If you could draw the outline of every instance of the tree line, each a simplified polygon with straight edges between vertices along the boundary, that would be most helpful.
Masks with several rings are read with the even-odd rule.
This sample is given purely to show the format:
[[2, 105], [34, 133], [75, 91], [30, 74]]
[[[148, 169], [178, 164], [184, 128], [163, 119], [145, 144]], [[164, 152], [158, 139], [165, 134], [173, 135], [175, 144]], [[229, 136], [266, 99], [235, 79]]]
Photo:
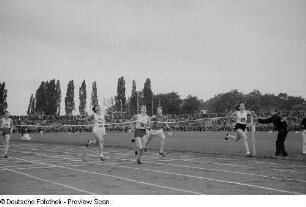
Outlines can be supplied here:
[[[147, 112], [150, 116], [155, 112], [157, 107], [162, 106], [163, 110], [166, 114], [191, 114], [198, 113], [202, 110], [206, 110], [209, 113], [225, 113], [234, 110], [237, 103], [244, 102], [247, 108], [252, 110], [258, 113], [269, 110], [273, 106], [282, 111], [297, 111], [306, 110], [306, 104], [305, 99], [300, 96], [297, 97], [288, 95], [285, 93], [279, 93], [278, 95], [270, 94], [263, 94], [258, 90], [254, 89], [251, 93], [245, 94], [236, 90], [232, 90], [228, 92], [215, 95], [214, 97], [204, 102], [204, 101], [195, 96], [189, 95], [183, 100], [177, 92], [162, 93], [154, 94], [151, 88], [151, 80], [147, 78], [142, 88], [137, 90], [135, 79], [132, 82], [131, 96], [127, 98], [126, 93], [125, 78], [122, 76], [118, 78], [117, 87], [117, 92], [115, 97], [108, 100], [103, 100], [103, 104], [111, 114], [132, 115], [139, 113], [139, 107], [144, 104], [147, 108]], [[29, 115], [52, 115], [56, 116], [60, 115], [62, 98], [60, 81], [53, 79], [49, 81], [42, 81], [35, 93], [31, 95], [29, 102], [27, 113]], [[70, 80], [67, 86], [66, 95], [64, 99], [65, 103], [65, 115], [72, 115], [76, 112], [75, 99], [75, 88], [74, 81]], [[78, 109], [80, 115], [85, 116], [86, 114], [87, 97], [86, 82], [84, 80], [79, 88], [79, 104]], [[0, 115], [2, 115], [8, 106], [6, 99], [8, 91], [5, 87], [5, 82], [0, 83]], [[95, 80], [91, 86], [91, 100], [90, 105], [93, 106], [99, 103], [97, 93], [97, 86]]]
[[237, 90], [232, 90], [228, 92], [219, 94], [203, 103], [204, 108], [211, 112], [217, 113], [221, 113], [228, 112], [234, 110], [236, 105], [240, 102], [244, 102], [247, 108], [259, 113], [266, 111], [269, 111], [271, 107], [277, 107], [281, 111], [299, 111], [306, 110], [306, 104], [305, 99], [300, 96], [297, 97], [288, 95], [285, 93], [279, 93], [278, 95], [270, 94], [263, 94], [258, 90], [254, 89], [253, 91], [247, 94], [242, 93]]
[[[103, 105], [107, 106], [107, 111], [111, 112], [111, 114], [130, 115], [138, 113], [141, 105], [145, 105], [147, 107], [147, 111], [149, 115], [153, 114], [157, 107], [162, 106], [165, 112], [170, 114], [191, 113], [195, 113], [200, 107], [203, 101], [194, 96], [189, 95], [186, 99], [181, 99], [177, 92], [173, 92], [162, 94], [154, 94], [151, 88], [151, 80], [147, 78], [142, 89], [136, 91], [136, 81], [133, 79], [132, 86], [131, 96], [127, 98], [126, 95], [126, 83], [124, 77], [122, 76], [118, 78], [116, 96], [107, 101], [105, 99]], [[31, 95], [27, 112], [28, 115], [59, 115], [61, 108], [61, 98], [60, 81], [53, 79], [53, 80], [42, 82], [36, 91], [36, 93]], [[70, 80], [68, 84], [65, 99], [65, 115], [72, 115], [76, 111], [75, 98], [75, 93], [74, 95], [75, 88], [74, 81]], [[78, 105], [79, 114], [83, 116], [86, 115], [87, 97], [86, 83], [84, 79], [79, 89], [79, 107]], [[97, 88], [96, 81], [92, 82], [91, 103], [91, 107], [99, 103], [97, 93]]]

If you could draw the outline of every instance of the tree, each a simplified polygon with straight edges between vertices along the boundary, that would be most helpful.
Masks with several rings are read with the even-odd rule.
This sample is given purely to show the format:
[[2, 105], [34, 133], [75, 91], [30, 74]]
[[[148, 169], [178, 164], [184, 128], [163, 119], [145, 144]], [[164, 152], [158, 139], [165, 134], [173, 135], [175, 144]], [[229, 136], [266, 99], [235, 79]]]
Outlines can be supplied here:
[[153, 93], [151, 89], [151, 82], [149, 78], [147, 78], [145, 83], [144, 84], [143, 94], [144, 98], [144, 102], [147, 109], [148, 114], [153, 115], [153, 102], [152, 104], [153, 100]]
[[60, 115], [61, 105], [61, 93], [60, 82], [58, 79], [56, 83], [56, 89], [55, 87], [56, 93], [56, 115], [58, 116]]
[[138, 105], [137, 98], [136, 86], [136, 82], [137, 81], [133, 80], [132, 85], [132, 90], [131, 95], [129, 107], [130, 106], [129, 112], [130, 110], [130, 115], [136, 114], [138, 113], [137, 108], [138, 108], [137, 103]]
[[45, 111], [44, 109], [46, 115], [57, 115], [58, 110], [57, 106], [58, 98], [57, 92], [56, 83], [55, 79], [52, 79], [52, 80], [48, 82], [47, 80], [46, 85], [46, 104]]
[[66, 115], [72, 115], [73, 110], [75, 110], [74, 92], [75, 87], [74, 86], [74, 81], [72, 80], [70, 80], [68, 84], [67, 89], [65, 100], [65, 109]]
[[243, 94], [237, 90], [232, 90], [228, 92], [216, 95], [214, 98], [210, 99], [204, 103], [205, 108], [209, 111], [215, 113], [224, 113], [234, 109], [237, 104], [242, 101], [244, 101], [245, 98]]
[[86, 98], [87, 100], [86, 86], [85, 79], [82, 83], [81, 87], [79, 89], [79, 98], [80, 102], [79, 107], [79, 111], [81, 116], [84, 116], [86, 111]]
[[[216, 95], [215, 97], [204, 102], [204, 107], [210, 112], [217, 113], [221, 113], [225, 112], [229, 109], [233, 110], [235, 105], [241, 101], [246, 103], [247, 109], [252, 110], [256, 112], [262, 112], [270, 110], [271, 107], [276, 107], [282, 111], [287, 110], [285, 111], [293, 110], [293, 106], [301, 105], [305, 105], [305, 100], [301, 97], [297, 97], [289, 96], [285, 93], [281, 93], [277, 96], [273, 94], [263, 94], [258, 90], [254, 89], [252, 92], [246, 95], [242, 93], [235, 90], [225, 93]], [[296, 107], [299, 108], [301, 107]]]
[[156, 95], [156, 99], [155, 97], [154, 99], [159, 101], [155, 101], [155, 103], [161, 104], [159, 105], [163, 108], [163, 112], [166, 114], [180, 114], [180, 106], [182, 102], [182, 101], [180, 98], [180, 97], [177, 92], [170, 92], [172, 93], [160, 94]]
[[115, 96], [115, 106], [116, 110], [121, 112], [125, 110], [126, 100], [126, 96], [125, 94], [126, 90], [125, 85], [125, 81], [123, 76], [122, 76], [118, 79], [117, 88], [117, 96]]
[[96, 82], [95, 80], [92, 84], [92, 88], [91, 99], [91, 105], [92, 107], [96, 105], [98, 105], [98, 101], [97, 90]]
[[246, 98], [246, 104], [247, 108], [253, 111], [258, 112], [261, 110], [260, 98], [262, 95], [260, 91], [255, 89], [251, 92], [252, 93], [247, 94], [245, 100]]
[[42, 81], [39, 87], [36, 91], [35, 97], [36, 101], [36, 107], [35, 107], [37, 111], [39, 114], [40, 115], [44, 115], [45, 113], [46, 97], [46, 92], [45, 87], [46, 83], [43, 81]]
[[3, 115], [5, 110], [6, 110], [8, 106], [7, 102], [6, 98], [7, 100], [7, 89], [5, 89], [5, 82], [1, 83], [0, 84], [0, 115]]
[[200, 100], [195, 96], [188, 95], [186, 99], [183, 100], [181, 108], [183, 114], [193, 114], [197, 112], [198, 111], [201, 104]]
[[31, 95], [28, 107], [27, 114], [28, 115], [33, 115], [34, 111], [32, 110], [33, 108], [34, 97], [32, 93]]

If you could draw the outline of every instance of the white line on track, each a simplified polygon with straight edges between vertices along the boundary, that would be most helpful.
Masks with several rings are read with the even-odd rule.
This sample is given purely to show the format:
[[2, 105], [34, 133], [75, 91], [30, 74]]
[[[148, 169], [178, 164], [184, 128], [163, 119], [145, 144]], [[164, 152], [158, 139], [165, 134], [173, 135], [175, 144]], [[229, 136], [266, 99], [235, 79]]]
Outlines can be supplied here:
[[[266, 164], [273, 165], [277, 165], [284, 166], [283, 162], [282, 164], [276, 163], [266, 162], [258, 161], [254, 161], [255, 163]], [[286, 166], [295, 167], [299, 167], [306, 168], [306, 166], [302, 165], [298, 165], [286, 164]]]
[[[29, 164], [25, 165], [11, 165], [3, 167], [4, 168], [16, 168], [27, 167], [27, 166], [31, 167], [34, 165], [32, 164]], [[37, 164], [40, 165], [49, 165], [47, 164]], [[48, 164], [51, 166], [52, 166], [52, 164]]]
[[[306, 166], [302, 165], [296, 165], [288, 164], [280, 163], [282, 164], [276, 163], [266, 162], [260, 161], [256, 161], [250, 160], [248, 161], [261, 164], [276, 165], [283, 166], [298, 167], [305, 168]], [[187, 158], [173, 159], [165, 159], [161, 161], [185, 161], [201, 159], [212, 159], [212, 157], [198, 157], [194, 158], [189, 158], [185, 159]], [[218, 158], [213, 158], [216, 159], [232, 161], [237, 161], [236, 159], [232, 159]], [[223, 163], [221, 164], [225, 164], [227, 163]], [[250, 166], [246, 166], [244, 167], [248, 167]]]
[[[250, 187], [262, 189], [279, 192], [290, 194], [300, 195], [304, 195], [301, 193], [297, 193], [299, 192], [280, 190], [276, 189], [262, 186], [255, 185], [243, 183], [238, 182], [228, 181], [216, 179], [207, 178], [200, 176], [196, 176], [184, 174], [169, 172], [165, 171], [161, 171], [152, 169], [143, 169], [132, 167], [116, 165], [118, 167], [126, 168], [127, 169], [142, 170], [159, 173], [166, 174], [174, 175], [179, 176], [193, 178], [198, 179], [224, 183], [237, 185]], [[105, 165], [107, 165], [106, 163]]]
[[[202, 161], [197, 161], [193, 160], [193, 162], [208, 164], [221, 165], [236, 167], [240, 167], [252, 169], [256, 169], [253, 167], [241, 165], [232, 164], [224, 163], [206, 162]], [[183, 159], [179, 161], [186, 161], [188, 162], [192, 160], [193, 159]], [[164, 162], [167, 161], [169, 160], [159, 160]], [[175, 159], [171, 160], [170, 161], [175, 161], [173, 160]]]
[[[157, 171], [155, 172], [164, 173], [168, 173], [182, 176], [193, 177], [201, 179], [204, 179], [212, 181], [227, 183], [231, 184], [244, 185], [246, 186], [259, 188], [281, 192], [293, 194], [301, 194], [299, 193], [290, 191], [286, 191], [270, 188], [248, 184], [243, 183], [235, 182], [220, 180], [213, 179], [201, 177], [196, 176], [186, 175], [178, 174], [169, 172], [161, 171]], [[116, 165], [116, 166], [121, 167], [130, 168], [129, 167], [124, 166], [121, 166], [117, 164]], [[273, 177], [270, 177], [268, 178], [280, 179], [282, 178]], [[140, 169], [138, 168], [131, 168], [129, 169]], [[49, 157], [46, 155], [42, 155], [47, 157]], [[291, 179], [295, 181], [297, 180]], [[304, 182], [306, 181], [302, 181], [300, 182]], [[187, 159], [182, 159], [185, 160]], [[234, 173], [236, 172], [231, 172]], [[259, 176], [261, 176], [260, 174]]]
[[288, 170], [276, 169], [272, 169], [270, 170], [281, 172], [288, 172], [293, 173], [306, 174], [306, 172], [300, 172], [292, 170]]
[[[253, 167], [240, 165], [236, 165], [225, 163], [206, 162], [200, 161], [195, 161], [196, 160], [204, 158], [205, 159], [210, 158], [208, 157], [196, 157], [198, 158], [178, 159], [168, 159], [160, 160], [160, 162], [175, 161], [183, 161], [187, 162], [191, 160], [194, 160], [195, 162], [218, 165], [223, 166], [221, 165], [225, 165], [237, 167], [243, 167], [251, 169], [256, 169]], [[52, 157], [54, 159], [66, 159], [70, 161], [77, 162], [80, 160], [74, 158], [76, 157], [70, 158], [64, 155], [59, 155], [57, 156], [49, 156]], [[275, 169], [271, 169], [274, 171], [281, 171], [286, 172], [303, 174], [306, 173], [306, 172], [301, 172], [290, 170], [285, 170]], [[281, 164], [274, 163], [270, 163], [255, 161], [257, 163], [271, 164], [275, 165], [279, 165]], [[70, 154], [69, 152], [65, 152], [65, 154]], [[28, 152], [31, 154], [34, 154], [32, 153]], [[120, 160], [120, 156], [118, 156], [119, 158]], [[301, 181], [299, 182], [303, 182], [305, 181]], [[112, 151], [116, 152], [113, 150], [112, 150]], [[113, 158], [115, 159], [114, 156]], [[45, 154], [44, 156], [46, 156]], [[297, 166], [296, 164], [295, 166]], [[279, 179], [281, 179], [280, 177]]]
[[[171, 164], [167, 163], [166, 165], [167, 165], [177, 167], [193, 169], [206, 170], [221, 172], [228, 173], [237, 174], [253, 176], [265, 178], [280, 180], [295, 181], [302, 182], [306, 183], [306, 180], [289, 179], [285, 178], [277, 177], [273, 176], [269, 176], [257, 174], [251, 173], [246, 173], [235, 171], [231, 171], [216, 169], [211, 168], [195, 167], [187, 166], [183, 165], [179, 165]], [[153, 163], [156, 164], [163, 164], [165, 165], [164, 163]]]
[[[306, 180], [302, 180], [290, 178], [285, 178], [273, 176], [269, 176], [257, 174], [251, 173], [246, 173], [235, 171], [230, 171], [217, 169], [209, 168], [198, 167], [194, 167], [183, 165], [178, 165], [166, 163], [162, 163], [146, 161], [142, 161], [145, 163], [155, 164], [171, 166], [179, 167], [184, 168], [195, 169], [204, 170], [217, 171], [226, 173], [239, 174], [253, 176], [265, 178], [267, 178], [279, 180], [284, 180], [291, 181], [302, 182], [306, 183]], [[116, 159], [118, 160], [127, 161], [131, 161], [130, 159], [126, 159], [122, 158], [124, 159]], [[277, 169], [274, 170], [277, 171]], [[163, 160], [158, 160], [161, 161]], [[300, 173], [302, 172], [297, 172]], [[114, 157], [113, 159], [115, 159]]]
[[[153, 164], [162, 164], [171, 166], [187, 168], [194, 169], [207, 170], [223, 172], [228, 173], [237, 174], [241, 174], [245, 175], [254, 176], [265, 178], [280, 180], [294, 181], [301, 182], [306, 182], [305, 180], [293, 179], [281, 178], [283, 177], [270, 176], [260, 175], [252, 173], [245, 173], [234, 171], [219, 170], [217, 169], [207, 168], [193, 167], [182, 165], [169, 164], [168, 162], [167, 164], [161, 163], [155, 163], [147, 161], [143, 161], [145, 162]], [[37, 153], [34, 153], [40, 156], [48, 157], [53, 158], [58, 158], [57, 156], [49, 156]], [[129, 161], [134, 162], [130, 159], [118, 158], [114, 158], [114, 157], [111, 159], [115, 159], [125, 161]], [[196, 161], [194, 162], [207, 163], [211, 164], [210, 162], [206, 162]], [[291, 171], [289, 172], [296, 173], [303, 173], [305, 172], [301, 172]], [[192, 160], [194, 161], [194, 159], [185, 159], [181, 161]], [[64, 158], [62, 155], [60, 158], [71, 160], [67, 158]], [[278, 169], [274, 169], [272, 170], [278, 171]], [[217, 165], [219, 164], [217, 163], [212, 163]], [[93, 155], [86, 155], [89, 156], [95, 156]], [[253, 168], [249, 167], [249, 168], [254, 169], [256, 169], [252, 167]], [[161, 161], [166, 161], [164, 160], [158, 160]], [[236, 166], [240, 167], [240, 165], [238, 165]], [[81, 160], [77, 160], [75, 161], [79, 161]], [[223, 165], [225, 164], [221, 164], [219, 165]], [[173, 161], [172, 159], [171, 161]], [[227, 165], [226, 163], [225, 165]]]
[[[88, 174], [101, 175], [106, 177], [110, 177], [123, 180], [132, 182], [149, 186], [166, 189], [169, 190], [177, 191], [187, 193], [199, 195], [203, 195], [204, 194], [199, 192], [193, 191], [185, 190], [166, 186], [158, 185], [150, 183], [139, 181], [127, 178], [101, 173], [89, 171], [77, 169], [69, 167], [54, 165], [55, 166], [59, 168], [65, 169], [72, 170], [85, 173]], [[18, 158], [14, 158], [20, 160], [29, 161], [27, 160]], [[24, 174], [17, 171], [13, 171], [21, 174]], [[50, 181], [46, 180], [48, 182], [52, 183], [54, 182]], [[35, 177], [33, 175], [33, 178], [38, 178], [37, 177]], [[12, 171], [14, 170], [8, 169], [6, 170], [10, 170]], [[39, 178], [37, 179], [44, 180]], [[37, 162], [36, 164], [38, 164]], [[112, 164], [111, 166], [113, 166]], [[74, 188], [73, 186], [72, 188]]]
[[16, 170], [22, 170], [37, 169], [46, 169], [53, 168], [57, 168], [57, 166], [50, 166], [52, 165], [49, 166], [45, 165], [47, 166], [43, 166], [37, 167], [39, 166], [35, 167], [25, 167], [21, 168], [23, 167], [17, 168], [14, 169]]
[[[245, 186], [262, 189], [278, 192], [286, 193], [291, 194], [297, 194], [297, 195], [301, 194], [301, 193], [290, 191], [281, 190], [255, 185], [243, 183], [230, 181], [215, 179], [214, 179], [198, 176], [189, 175], [185, 174], [175, 173], [171, 172], [163, 171], [148, 169], [141, 169], [144, 170], [158, 173], [169, 174], [179, 176], [187, 177], [192, 178], [198, 179], [211, 181], [225, 183], [229, 184], [233, 184], [241, 186]], [[128, 169], [141, 170], [140, 168], [123, 166], [118, 164], [115, 165], [118, 167], [126, 168]], [[108, 163], [102, 164], [101, 162], [101, 165], [107, 165], [114, 166], [111, 164], [106, 164]], [[38, 154], [41, 156], [45, 156], [45, 155], [37, 153]], [[102, 174], [105, 175], [106, 177], [106, 174]], [[150, 163], [152, 162], [147, 162]], [[272, 178], [274, 177], [269, 177]], [[66, 168], [65, 166], [64, 168]], [[232, 173], [234, 173], [233, 171]]]
[[74, 190], [78, 192], [84, 193], [92, 195], [96, 195], [98, 193], [95, 193], [88, 191], [73, 187], [74, 186], [71, 186], [63, 184], [48, 180], [44, 179], [34, 176], [24, 173], [14, 170], [6, 168], [2, 168], [5, 170], [26, 176], [37, 180], [49, 183], [63, 187]]
[[[297, 167], [306, 168], [306, 166], [304, 165], [294, 165], [290, 164], [267, 162], [254, 160], [250, 160], [248, 161], [253, 162], [261, 164], [277, 165], [282, 166], [286, 166]], [[212, 159], [213, 157], [202, 156], [202, 157], [187, 158], [173, 159], [165, 159], [160, 161], [180, 161], [178, 160], [184, 161], [200, 159]], [[62, 153], [69, 154], [69, 152], [64, 152], [65, 150], [69, 150], [71, 151], [76, 150], [67, 147], [62, 146], [60, 147], [56, 147], [51, 149], [53, 150], [47, 149], [50, 151], [58, 153], [58, 151], [54, 151], [54, 149], [58, 149]], [[214, 159], [218, 160], [237, 161], [236, 159], [224, 158], [214, 157]], [[30, 145], [33, 147], [41, 147], [41, 145], [44, 146], [43, 144], [36, 143], [35, 144], [40, 146]], [[115, 153], [119, 151], [113, 149], [109, 149], [108, 151]], [[86, 150], [83, 152], [93, 152], [90, 150]], [[23, 145], [28, 147], [28, 145], [27, 144], [23, 144]], [[231, 164], [222, 163], [225, 165], [229, 165]], [[244, 167], [247, 167], [251, 168], [252, 167], [246, 166]], [[241, 167], [241, 165], [236, 165], [239, 166]], [[18, 146], [20, 146], [19, 144]], [[106, 151], [105, 153], [107, 153]], [[235, 166], [234, 164], [233, 166]], [[243, 167], [245, 166], [242, 166]]]

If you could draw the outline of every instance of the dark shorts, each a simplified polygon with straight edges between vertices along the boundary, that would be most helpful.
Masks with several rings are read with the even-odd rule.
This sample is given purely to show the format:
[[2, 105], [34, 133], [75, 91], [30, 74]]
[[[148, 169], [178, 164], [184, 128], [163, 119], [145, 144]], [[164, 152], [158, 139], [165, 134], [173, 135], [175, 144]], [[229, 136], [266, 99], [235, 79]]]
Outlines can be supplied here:
[[4, 136], [11, 133], [9, 132], [11, 131], [10, 128], [1, 128], [0, 131], [2, 131], [2, 135]]
[[146, 135], [146, 129], [136, 129], [135, 132], [135, 137], [142, 137]]
[[235, 127], [235, 131], [238, 131], [236, 130], [241, 129], [243, 131], [245, 131], [246, 127], [246, 125], [245, 124], [241, 124], [237, 123]]

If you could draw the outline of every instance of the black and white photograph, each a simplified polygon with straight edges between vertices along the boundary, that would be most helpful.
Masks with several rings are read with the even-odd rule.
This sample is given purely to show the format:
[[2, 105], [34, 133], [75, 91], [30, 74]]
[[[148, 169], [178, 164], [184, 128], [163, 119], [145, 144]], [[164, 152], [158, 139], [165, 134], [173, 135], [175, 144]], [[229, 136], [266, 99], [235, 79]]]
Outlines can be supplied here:
[[0, 205], [9, 206], [60, 205], [93, 206], [185, 206], [189, 205], [250, 207], [262, 205], [293, 206], [305, 206], [306, 196], [306, 0], [56, 0], [0, 0]]

